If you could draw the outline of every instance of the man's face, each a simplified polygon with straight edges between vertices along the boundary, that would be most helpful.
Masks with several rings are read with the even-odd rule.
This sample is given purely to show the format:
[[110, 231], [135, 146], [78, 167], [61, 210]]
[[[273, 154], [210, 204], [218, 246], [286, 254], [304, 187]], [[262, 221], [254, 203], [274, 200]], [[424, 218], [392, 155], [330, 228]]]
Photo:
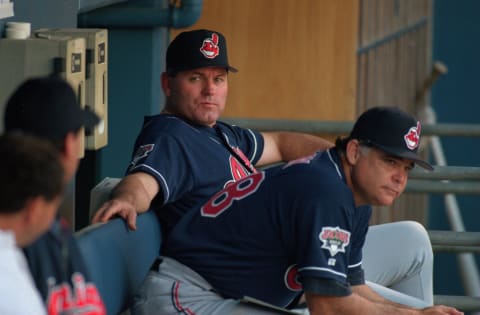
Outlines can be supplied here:
[[226, 69], [219, 67], [206, 67], [192, 70], [179, 72], [173, 77], [168, 77], [165, 73], [162, 77], [162, 84], [167, 100], [165, 110], [170, 113], [180, 116], [194, 123], [209, 126], [213, 126], [219, 118], [225, 107], [228, 90], [228, 74]]
[[356, 164], [352, 168], [352, 172], [351, 176], [353, 189], [357, 205], [363, 204], [367, 204], [379, 206], [390, 206], [394, 201], [404, 190], [407, 183], [408, 175], [415, 163], [411, 160], [396, 157], [381, 150], [374, 148], [361, 148], [362, 152], [359, 157]]

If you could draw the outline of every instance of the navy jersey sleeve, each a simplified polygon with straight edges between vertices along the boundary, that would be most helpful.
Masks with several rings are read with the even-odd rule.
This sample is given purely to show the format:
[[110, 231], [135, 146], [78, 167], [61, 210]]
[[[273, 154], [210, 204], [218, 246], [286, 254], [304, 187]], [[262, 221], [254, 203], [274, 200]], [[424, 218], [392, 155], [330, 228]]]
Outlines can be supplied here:
[[178, 141], [178, 137], [164, 132], [159, 132], [155, 133], [145, 128], [137, 139], [131, 164], [127, 171], [127, 174], [141, 171], [149, 174], [155, 178], [161, 188], [162, 194], [162, 205], [177, 198], [193, 188], [194, 184], [194, 179], [189, 161], [192, 159], [187, 156], [192, 155], [191, 151], [186, 150], [185, 146]]
[[344, 296], [351, 294], [350, 286], [352, 281], [357, 284], [363, 281], [363, 273], [361, 268], [362, 248], [365, 236], [364, 231], [368, 225], [362, 218], [369, 217], [369, 213], [363, 213], [354, 206], [351, 194], [345, 186], [333, 184], [327, 178], [320, 184], [318, 180], [312, 179], [312, 185], [308, 185], [308, 180], [312, 178], [307, 176], [302, 185], [303, 189], [311, 191], [310, 195], [305, 199], [301, 201], [302, 206], [297, 208], [294, 226], [297, 242], [297, 257], [299, 277], [305, 291], [323, 295]]

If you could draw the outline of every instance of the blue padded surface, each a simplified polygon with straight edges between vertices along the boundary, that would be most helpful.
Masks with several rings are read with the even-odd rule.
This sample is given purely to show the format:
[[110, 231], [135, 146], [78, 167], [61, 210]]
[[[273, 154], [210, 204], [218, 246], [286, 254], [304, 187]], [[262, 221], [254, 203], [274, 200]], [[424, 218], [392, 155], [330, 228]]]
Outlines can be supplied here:
[[134, 292], [138, 289], [156, 257], [158, 257], [161, 243], [161, 231], [158, 219], [152, 210], [137, 216], [137, 231], [130, 231], [122, 218], [116, 218], [104, 224], [100, 224], [87, 227], [76, 233], [80, 249], [83, 253], [85, 262], [105, 304], [109, 314], [115, 315], [127, 309], [132, 299]]

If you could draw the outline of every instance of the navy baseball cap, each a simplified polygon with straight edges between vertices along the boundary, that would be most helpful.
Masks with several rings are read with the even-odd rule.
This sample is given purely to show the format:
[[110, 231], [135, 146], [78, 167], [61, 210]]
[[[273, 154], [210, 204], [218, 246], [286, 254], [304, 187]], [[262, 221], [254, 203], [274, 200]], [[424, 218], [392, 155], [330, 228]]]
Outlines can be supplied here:
[[167, 49], [166, 58], [166, 70], [168, 74], [174, 74], [180, 71], [190, 70], [205, 67], [223, 67], [231, 72], [237, 72], [237, 69], [229, 65], [227, 51], [226, 39], [221, 33], [203, 29], [190, 31], [182, 32], [171, 42]]
[[29, 79], [20, 85], [13, 93], [7, 102], [5, 111], [4, 120], [5, 132], [13, 131], [17, 130], [51, 140], [61, 140], [68, 132], [77, 130], [84, 126], [87, 131], [92, 130], [100, 121], [99, 117], [93, 112], [80, 106], [72, 86], [63, 79], [56, 77], [39, 77]]
[[412, 160], [417, 164], [427, 170], [433, 170], [432, 166], [421, 158], [417, 153], [420, 141], [421, 125], [414, 117], [395, 107], [374, 107], [364, 112], [357, 120], [350, 134], [350, 138], [357, 139], [367, 144], [380, 149], [395, 156]]

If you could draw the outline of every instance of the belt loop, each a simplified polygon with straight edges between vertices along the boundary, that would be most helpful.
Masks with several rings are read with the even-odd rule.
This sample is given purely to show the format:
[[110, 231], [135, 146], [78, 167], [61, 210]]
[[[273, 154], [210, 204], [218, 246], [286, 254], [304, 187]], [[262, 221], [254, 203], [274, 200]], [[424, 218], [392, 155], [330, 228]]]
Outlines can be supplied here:
[[163, 261], [163, 259], [159, 257], [157, 257], [153, 263], [150, 269], [152, 271], [158, 271], [160, 265]]

